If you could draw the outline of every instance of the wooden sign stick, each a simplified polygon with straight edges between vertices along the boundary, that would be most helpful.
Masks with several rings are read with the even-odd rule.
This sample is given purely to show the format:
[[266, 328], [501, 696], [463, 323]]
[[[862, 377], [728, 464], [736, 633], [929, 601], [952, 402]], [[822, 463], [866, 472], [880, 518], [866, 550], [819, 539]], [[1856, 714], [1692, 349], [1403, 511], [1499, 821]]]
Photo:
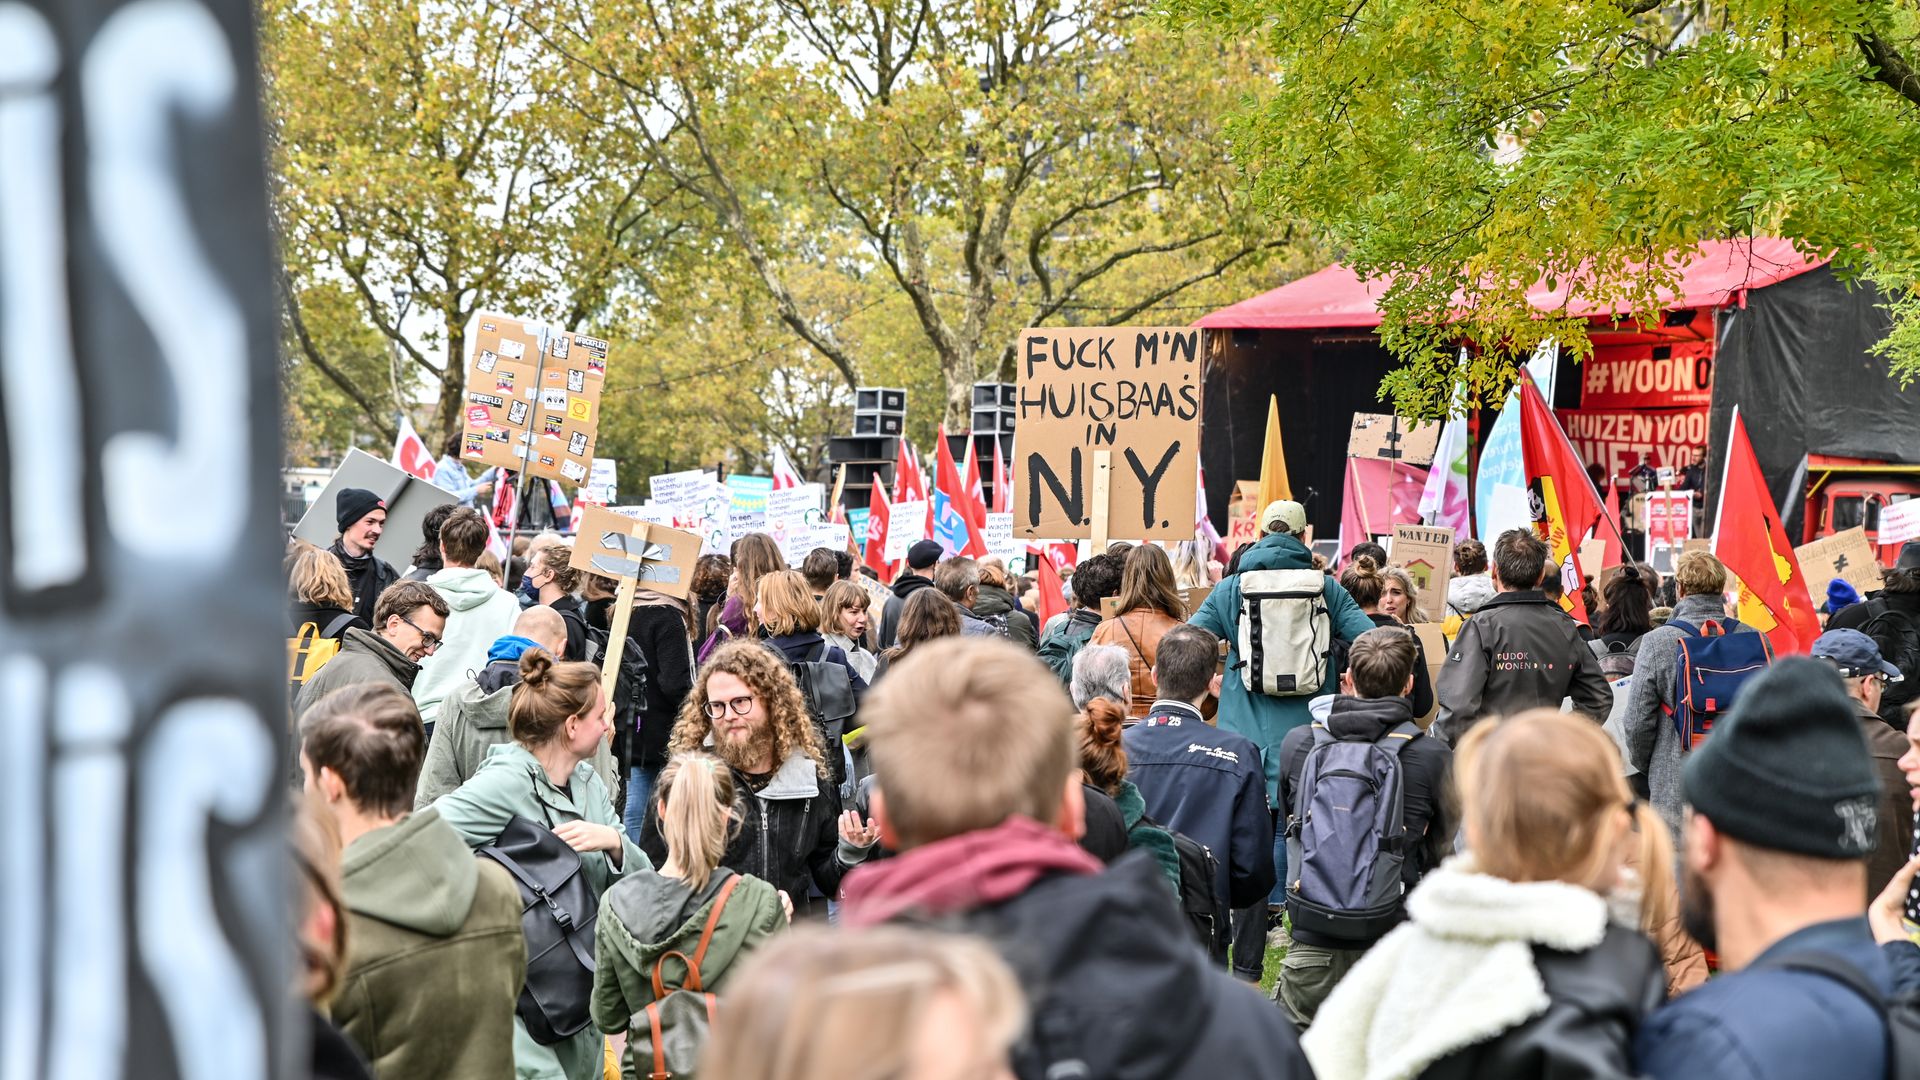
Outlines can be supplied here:
[[1111, 450], [1095, 450], [1093, 454], [1093, 470], [1091, 492], [1090, 544], [1093, 555], [1103, 554], [1109, 543], [1109, 515], [1112, 454]]

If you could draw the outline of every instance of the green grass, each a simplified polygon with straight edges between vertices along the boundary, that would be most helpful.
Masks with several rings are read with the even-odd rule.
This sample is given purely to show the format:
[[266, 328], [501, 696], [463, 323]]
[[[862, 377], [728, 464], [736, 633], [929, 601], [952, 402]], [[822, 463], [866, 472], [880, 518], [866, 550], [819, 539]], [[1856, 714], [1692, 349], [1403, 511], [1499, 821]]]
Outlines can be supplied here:
[[1272, 990], [1286, 952], [1285, 947], [1275, 946], [1269, 946], [1265, 951], [1261, 984], [1262, 992], [1270, 994]]

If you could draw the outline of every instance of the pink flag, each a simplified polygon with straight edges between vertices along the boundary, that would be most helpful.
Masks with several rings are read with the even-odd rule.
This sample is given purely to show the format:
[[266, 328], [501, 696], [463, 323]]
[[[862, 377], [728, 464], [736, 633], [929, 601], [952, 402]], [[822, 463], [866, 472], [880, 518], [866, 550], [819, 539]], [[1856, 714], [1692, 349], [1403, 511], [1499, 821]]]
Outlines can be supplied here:
[[772, 449], [772, 463], [771, 467], [774, 490], [780, 490], [798, 487], [803, 482], [791, 463], [782, 447], [775, 443]]
[[1418, 524], [1421, 520], [1419, 505], [1429, 470], [1387, 459], [1349, 457], [1347, 461], [1341, 519], [1340, 558], [1356, 544], [1380, 535], [1390, 535], [1395, 524]]
[[1010, 466], [1003, 461], [998, 435], [993, 437], [993, 482], [992, 511], [998, 513], [1012, 512], [1012, 490], [1013, 484]]

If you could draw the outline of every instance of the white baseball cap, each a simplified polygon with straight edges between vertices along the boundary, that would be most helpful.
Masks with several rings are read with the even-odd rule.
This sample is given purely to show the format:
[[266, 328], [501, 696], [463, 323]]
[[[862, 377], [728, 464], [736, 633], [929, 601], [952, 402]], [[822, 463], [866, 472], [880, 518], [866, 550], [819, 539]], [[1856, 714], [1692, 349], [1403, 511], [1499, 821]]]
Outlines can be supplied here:
[[1290, 500], [1278, 500], [1267, 504], [1259, 519], [1263, 532], [1277, 532], [1277, 526], [1284, 524], [1290, 534], [1297, 536], [1304, 534], [1306, 526], [1306, 517], [1303, 506], [1298, 502]]

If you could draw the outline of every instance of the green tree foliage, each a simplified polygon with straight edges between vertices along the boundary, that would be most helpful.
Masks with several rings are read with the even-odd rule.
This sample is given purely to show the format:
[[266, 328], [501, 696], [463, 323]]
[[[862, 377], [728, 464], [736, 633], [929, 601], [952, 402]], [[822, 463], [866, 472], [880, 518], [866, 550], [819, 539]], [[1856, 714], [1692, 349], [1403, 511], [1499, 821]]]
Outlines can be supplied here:
[[[1534, 317], [1524, 293], [1541, 278], [1622, 308], [1654, 309], [1676, 272], [1667, 254], [1711, 238], [1777, 235], [1894, 295], [1895, 332], [1884, 345], [1904, 379], [1920, 374], [1920, 305], [1911, 289], [1920, 277], [1920, 77], [1909, 64], [1919, 50], [1920, 10], [1909, 0], [1563, 0], [1169, 0], [1176, 25], [1201, 24], [1232, 40], [1258, 40], [1277, 62], [1276, 78], [1228, 126], [1258, 202], [1281, 219], [1321, 224], [1342, 258], [1366, 276], [1389, 275], [1382, 339], [1404, 364], [1384, 384], [1405, 415], [1442, 415], [1458, 379], [1476, 402], [1498, 402], [1516, 374], [1516, 363], [1546, 337], [1586, 352], [1584, 320]], [[1457, 342], [1463, 334], [1482, 348], [1463, 373], [1456, 367]]]

